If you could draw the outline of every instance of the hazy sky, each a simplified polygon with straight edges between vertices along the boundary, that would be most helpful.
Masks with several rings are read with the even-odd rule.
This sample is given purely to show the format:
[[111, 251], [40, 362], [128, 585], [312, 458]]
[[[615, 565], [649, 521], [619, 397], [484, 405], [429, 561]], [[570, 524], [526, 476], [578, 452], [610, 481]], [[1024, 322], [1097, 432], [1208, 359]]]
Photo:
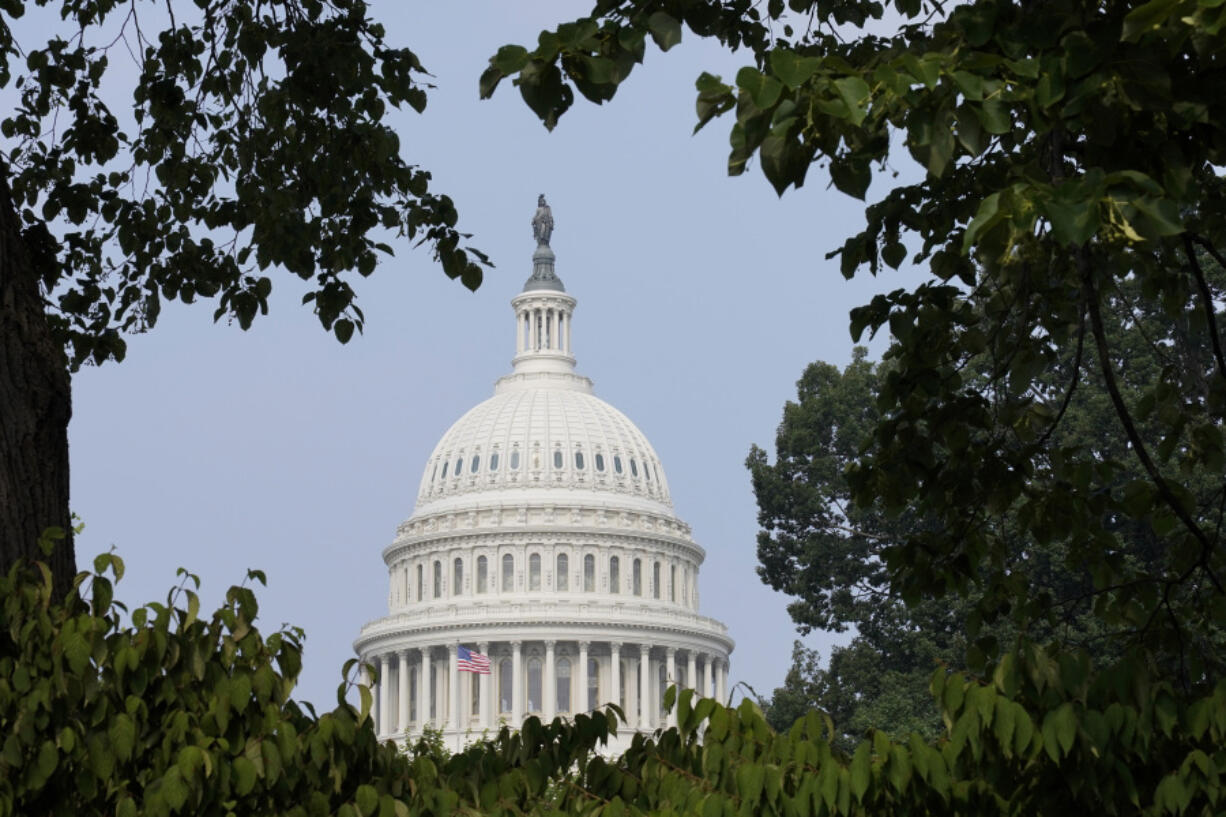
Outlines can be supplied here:
[[[404, 243], [358, 290], [368, 329], [344, 347], [322, 331], [293, 280], [275, 276], [272, 312], [247, 332], [211, 322], [212, 304], [167, 309], [152, 334], [132, 339], [127, 361], [78, 374], [71, 431], [73, 507], [87, 525], [77, 544], [81, 562], [114, 545], [129, 567], [117, 595], [131, 605], [164, 598], [179, 565], [201, 575], [206, 608], [253, 566], [267, 571], [270, 587], [260, 592], [264, 629], [288, 622], [307, 630], [306, 659], [299, 696], [328, 707], [360, 626], [386, 612], [387, 574], [380, 553], [411, 511], [426, 458], [449, 425], [489, 394], [514, 353], [512, 298], [531, 271], [531, 221], [537, 194], [546, 193], [553, 208], [558, 273], [577, 300], [573, 340], [580, 371], [595, 380], [596, 392], [639, 424], [663, 459], [678, 514], [708, 553], [700, 584], [703, 612], [726, 622], [736, 640], [730, 681], [745, 681], [766, 695], [784, 679], [795, 634], [782, 597], [763, 586], [755, 574], [756, 508], [743, 462], [751, 443], [772, 447], [776, 425], [805, 363], [818, 359], [843, 364], [851, 357], [847, 310], [915, 273], [848, 283], [823, 255], [861, 224], [863, 205], [829, 188], [815, 167], [808, 187], [779, 199], [756, 168], [740, 179], [725, 176], [728, 122], [720, 120], [693, 137], [693, 79], [704, 69], [730, 77], [743, 60], [689, 38], [667, 55], [654, 50], [612, 103], [601, 108], [580, 100], [554, 133], [546, 132], [508, 84], [486, 103], [477, 98], [477, 78], [498, 45], [533, 42], [539, 29], [573, 16], [579, 6], [565, 3], [450, 2], [376, 5], [392, 42], [411, 46], [437, 79], [426, 113], [397, 118], [405, 157], [433, 171], [435, 187], [456, 199], [463, 227], [498, 266], [475, 295], [445, 277], [426, 254]], [[826, 654], [831, 636], [807, 639]]]

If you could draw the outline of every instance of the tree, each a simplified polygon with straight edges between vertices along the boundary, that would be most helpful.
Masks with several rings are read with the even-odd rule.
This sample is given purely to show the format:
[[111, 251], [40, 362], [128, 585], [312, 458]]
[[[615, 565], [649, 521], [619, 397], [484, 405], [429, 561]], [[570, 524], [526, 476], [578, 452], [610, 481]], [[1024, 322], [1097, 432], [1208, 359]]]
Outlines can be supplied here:
[[[883, 34], [885, 7], [872, 0], [780, 0], [759, 4], [704, 0], [598, 2], [589, 15], [542, 34], [536, 49], [506, 45], [492, 58], [480, 88], [487, 95], [509, 76], [548, 128], [572, 105], [575, 90], [595, 103], [609, 99], [645, 56], [648, 36], [665, 51], [688, 31], [746, 53], [747, 63], [731, 83], [705, 73], [697, 81], [698, 127], [731, 114], [729, 173], [740, 174], [755, 160], [778, 193], [802, 184], [816, 163], [839, 190], [862, 199], [898, 144], [927, 171], [921, 181], [895, 186], [866, 208], [866, 228], [832, 252], [845, 276], [902, 264], [909, 235], [932, 278], [877, 298], [851, 314], [852, 336], [888, 328], [893, 337], [870, 450], [848, 472], [849, 496], [859, 505], [924, 520], [881, 551], [891, 588], [907, 603], [975, 590], [968, 631], [1006, 615], [1023, 623], [1048, 616], [1051, 601], [1010, 568], [1019, 552], [1079, 566], [1090, 578], [1093, 615], [1104, 627], [1173, 649], [1184, 688], [1212, 682], [1218, 657], [1195, 648], [1226, 620], [1226, 545], [1222, 528], [1226, 362], [1218, 314], [1224, 291], [1205, 274], [1204, 256], [1222, 261], [1226, 239], [1225, 186], [1216, 171], [1226, 161], [1226, 99], [1221, 95], [1226, 35], [1222, 7], [1196, 0], [1110, 2], [978, 0], [953, 6], [919, 0], [896, 0], [897, 25]], [[1111, 348], [1111, 304], [1130, 304], [1179, 327], [1173, 349], [1155, 349], [1158, 370], [1131, 405], [1121, 383], [1125, 349]], [[1091, 378], [1101, 382], [1111, 421], [1101, 429], [1125, 455], [1102, 460], [1094, 449], [1059, 444], [1068, 401]], [[1152, 559], [1131, 559], [1124, 541], [1140, 528], [1152, 539]], [[1055, 387], [1044, 379], [1071, 350], [1078, 350]], [[1121, 484], [1116, 477], [1130, 466], [1144, 476]], [[1144, 435], [1147, 422], [1160, 429], [1155, 445]], [[1006, 512], [1018, 519], [1018, 529], [998, 523]]]
[[[13, 87], [21, 103], [0, 122], [6, 144], [0, 162], [0, 570], [34, 550], [46, 530], [62, 540], [47, 556], [59, 592], [68, 588], [76, 571], [69, 520], [67, 426], [70, 415], [70, 371], [80, 365], [124, 358], [124, 335], [153, 328], [164, 300], [216, 299], [215, 319], [232, 318], [244, 329], [268, 309], [273, 267], [310, 283], [304, 300], [343, 344], [363, 325], [351, 278], [369, 275], [395, 235], [427, 244], [447, 274], [476, 289], [488, 260], [456, 230], [457, 213], [449, 197], [430, 191], [430, 173], [402, 159], [400, 139], [386, 123], [386, 111], [406, 104], [420, 114], [426, 105], [426, 71], [411, 50], [386, 43], [382, 27], [368, 18], [365, 0], [208, 0], [187, 8], [86, 0], [63, 0], [56, 4], [65, 27], [39, 47], [18, 44], [12, 22], [28, 9], [48, 5], [13, 0], [0, 6], [0, 87]], [[132, 85], [119, 66], [131, 55], [136, 73], [130, 124], [110, 109], [120, 90]]]
[[[1025, 536], [1016, 514], [1002, 513], [996, 523], [1013, 545], [1008, 571], [1024, 578], [1030, 594], [1046, 604], [1045, 616], [1028, 621], [997, 621], [973, 638], [966, 624], [980, 599], [972, 589], [968, 599], [922, 600], [907, 607], [892, 590], [882, 559], [885, 548], [925, 523], [909, 514], [890, 518], [877, 503], [864, 508], [851, 499], [847, 473], [871, 446], [870, 428], [881, 419], [876, 407], [879, 390], [889, 375], [889, 366], [869, 363], [859, 347], [843, 373], [823, 362], [810, 365], [797, 385], [797, 400], [786, 404], [771, 463], [766, 452], [754, 445], [747, 460], [759, 509], [759, 574], [768, 585], [795, 598], [788, 608], [802, 633], [813, 627], [836, 631], [856, 629], [850, 645], [832, 650], [828, 667], [821, 670], [798, 654], [781, 691], [785, 698], [803, 697], [831, 715], [842, 733], [854, 738], [875, 722], [895, 736], [918, 731], [932, 736], [940, 726], [927, 686], [934, 665], [965, 668], [967, 647], [982, 661], [1009, 647], [1021, 631], [1033, 639], [1087, 647], [1100, 661], [1118, 657], [1122, 647], [1145, 635], [1106, 628], [1092, 615], [1093, 579], [1081, 566], [1068, 564], [1066, 552], [1057, 547], [1041, 551]], [[1106, 332], [1117, 355], [1121, 390], [1127, 404], [1135, 407], [1148, 384], [1161, 375], [1161, 357], [1179, 348], [1187, 327], [1144, 308], [1125, 285], [1122, 297], [1108, 299]], [[1110, 433], [1112, 408], [1101, 380], [1091, 375], [1062, 408], [1062, 426], [1053, 435], [1054, 446], [1088, 452], [1097, 460], [1124, 462], [1111, 484], [1118, 489], [1145, 477], [1118, 437]], [[1154, 566], [1156, 544], [1146, 527], [1121, 522], [1118, 537], [1130, 562]], [[1221, 627], [1215, 627], [1196, 646], [1211, 677], [1221, 677], [1224, 658]], [[1079, 354], [1091, 354], [1070, 347], [1055, 368], [1040, 377], [1045, 391], [1057, 394]], [[982, 360], [967, 366], [967, 383], [986, 389], [990, 373]], [[1217, 486], [1203, 476], [1193, 488], [1199, 506], [1211, 502]], [[1179, 668], [1179, 654], [1160, 642], [1147, 646], [1155, 656], [1168, 654], [1163, 667]], [[1140, 430], [1147, 445], [1160, 445], [1162, 426], [1151, 421]], [[1204, 265], [1208, 280], [1220, 288], [1226, 273], [1209, 258]]]

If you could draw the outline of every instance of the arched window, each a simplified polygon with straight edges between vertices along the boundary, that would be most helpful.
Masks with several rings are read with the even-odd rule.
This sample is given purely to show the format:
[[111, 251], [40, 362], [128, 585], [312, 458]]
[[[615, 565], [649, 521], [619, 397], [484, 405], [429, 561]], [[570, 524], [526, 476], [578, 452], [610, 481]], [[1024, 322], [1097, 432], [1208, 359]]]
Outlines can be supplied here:
[[432, 485], [436, 479], [438, 475], [438, 466], [437, 461], [433, 468], [431, 480]]
[[[622, 462], [620, 455], [614, 455], [614, 461], [613, 459], [615, 473], [619, 474], [623, 473], [623, 469]], [[444, 478], [446, 476], [444, 468]]]
[[653, 598], [657, 599], [661, 599], [661, 567], [660, 562], [657, 561], [653, 563], [653, 575], [652, 580]]
[[569, 587], [569, 562], [568, 555], [564, 553], [559, 553], [556, 558], [555, 585], [556, 590], [561, 591], [568, 591]]
[[[636, 478], [638, 477], [638, 470], [636, 461], [633, 457], [630, 460], [630, 467], [632, 476]], [[458, 471], [458, 465], [457, 467], [457, 473]]]
[[520, 463], [520, 455], [518, 449], [511, 451], [510, 462], [510, 470], [518, 470]]
[[632, 563], [632, 591], [635, 596], [642, 596], [642, 580], [641, 559], [635, 558]]
[[498, 470], [499, 462], [499, 456], [498, 452], [494, 452], [490, 454], [489, 463], [489, 470], [492, 472], [496, 472]]
[[443, 464], [442, 475], [441, 475], [443, 479], [446, 479], [448, 471], [449, 463], [445, 461]]
[[605, 468], [605, 462], [603, 454], [599, 452], [597, 452], [594, 457], [596, 470], [599, 472], [604, 472]]
[[488, 589], [488, 560], [486, 556], [482, 555], [477, 559], [477, 584], [476, 593], [486, 593]]
[[424, 565], [418, 564], [416, 569], [417, 575], [417, 599], [419, 602], [425, 600], [424, 569]]
[[595, 592], [595, 557], [591, 554], [584, 555], [583, 570], [584, 570], [583, 587], [585, 592]]
[[514, 588], [514, 560], [512, 554], [505, 554], [502, 559], [502, 575], [501, 588], [502, 592], [511, 592]]
[[651, 482], [651, 474], [649, 464], [646, 460], [643, 467], [643, 473], [645, 478], [647, 482]]
[[457, 557], [453, 563], [453, 579], [451, 591], [451, 596], [458, 596], [462, 594], [463, 590], [463, 562], [461, 558]]
[[575, 462], [575, 468], [578, 470], [583, 470], [585, 467], [585, 462], [583, 453], [580, 451], [576, 451], [574, 456]]
[[433, 598], [440, 598], [442, 595], [442, 590], [443, 578], [442, 565], [441, 561], [436, 560], [433, 564]]
[[[462, 456], [457, 458], [455, 462], [454, 471], [454, 476], [459, 477], [462, 472], [463, 461]], [[633, 466], [633, 460], [632, 463]]]
[[499, 663], [498, 683], [499, 687], [499, 713], [508, 713], [512, 711], [513, 670], [512, 659], [506, 658]]
[[556, 664], [556, 710], [560, 713], [569, 713], [571, 709], [571, 661], [564, 657], [558, 660]]
[[542, 693], [542, 663], [540, 659], [533, 657], [527, 661], [527, 710], [534, 713], [541, 711]]
[[555, 450], [553, 456], [553, 465], [555, 469], [561, 469], [563, 466], [563, 455], [561, 450]]
[[677, 599], [676, 587], [677, 583], [677, 569], [675, 565], [671, 565], [670, 568], [670, 601], [675, 603]]
[[471, 460], [470, 465], [470, 473], [476, 474], [479, 469], [480, 459], [480, 455], [474, 455]]
[[601, 705], [600, 692], [599, 663], [596, 658], [589, 657], [588, 661], [587, 682], [587, 710], [592, 711]]
[[619, 556], [611, 556], [609, 563], [609, 576], [610, 592], [615, 594], [620, 592], [619, 586], [620, 584], [620, 569]]
[[529, 556], [528, 570], [529, 574], [529, 590], [541, 590], [541, 557], [539, 553], [534, 553]]

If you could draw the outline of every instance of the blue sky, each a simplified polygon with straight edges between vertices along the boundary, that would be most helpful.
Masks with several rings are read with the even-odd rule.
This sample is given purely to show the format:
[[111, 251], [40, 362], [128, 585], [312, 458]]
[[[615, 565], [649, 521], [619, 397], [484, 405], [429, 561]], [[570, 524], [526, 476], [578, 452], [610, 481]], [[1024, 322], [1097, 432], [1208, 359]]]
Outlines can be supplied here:
[[[210, 304], [166, 309], [154, 332], [131, 340], [127, 361], [77, 375], [71, 439], [73, 507], [87, 526], [77, 545], [81, 561], [114, 545], [129, 567], [117, 594], [130, 605], [164, 598], [179, 565], [201, 575], [206, 607], [253, 567], [266, 571], [270, 585], [260, 593], [264, 629], [292, 622], [308, 633], [300, 697], [328, 707], [359, 627], [386, 612], [386, 571], [379, 554], [411, 511], [426, 458], [450, 423], [489, 394], [514, 352], [511, 299], [531, 271], [531, 218], [538, 192], [547, 194], [555, 215], [558, 273], [579, 302], [573, 329], [579, 370], [595, 380], [597, 394], [625, 412], [648, 436], [663, 460], [678, 511], [708, 554], [700, 585], [703, 611], [726, 622], [737, 642], [730, 676], [768, 694], [786, 674], [794, 632], [782, 597], [760, 584], [755, 571], [756, 510], [743, 461], [752, 442], [771, 447], [781, 411], [806, 363], [819, 359], [842, 364], [851, 356], [847, 311], [879, 291], [914, 283], [914, 271], [846, 282], [824, 254], [860, 227], [863, 205], [829, 188], [815, 167], [808, 186], [779, 199], [756, 168], [738, 179], [725, 176], [728, 122], [717, 121], [694, 137], [693, 80], [704, 69], [730, 77], [744, 60], [688, 38], [666, 55], [653, 50], [611, 103], [599, 108], [580, 100], [552, 134], [543, 128], [508, 84], [485, 103], [477, 99], [477, 78], [498, 45], [533, 42], [539, 29], [572, 17], [579, 7], [563, 3], [449, 2], [375, 5], [392, 42], [412, 47], [437, 79], [425, 114], [397, 116], [405, 157], [433, 171], [435, 187], [456, 199], [463, 227], [498, 266], [475, 295], [445, 278], [426, 253], [399, 242], [394, 256], [357, 287], [368, 329], [344, 347], [322, 331], [291, 279], [274, 277], [272, 311], [249, 331], [212, 323]], [[832, 638], [817, 634], [805, 640], [826, 653]]]

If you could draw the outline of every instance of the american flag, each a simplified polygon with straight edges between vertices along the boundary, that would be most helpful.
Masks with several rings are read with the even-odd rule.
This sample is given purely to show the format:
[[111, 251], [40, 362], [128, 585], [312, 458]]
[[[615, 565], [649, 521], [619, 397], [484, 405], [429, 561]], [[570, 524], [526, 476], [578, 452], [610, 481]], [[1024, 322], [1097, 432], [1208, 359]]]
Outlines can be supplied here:
[[467, 648], [461, 645], [458, 649], [457, 659], [459, 671], [463, 671], [481, 674], [490, 674], [490, 660], [487, 656]]

